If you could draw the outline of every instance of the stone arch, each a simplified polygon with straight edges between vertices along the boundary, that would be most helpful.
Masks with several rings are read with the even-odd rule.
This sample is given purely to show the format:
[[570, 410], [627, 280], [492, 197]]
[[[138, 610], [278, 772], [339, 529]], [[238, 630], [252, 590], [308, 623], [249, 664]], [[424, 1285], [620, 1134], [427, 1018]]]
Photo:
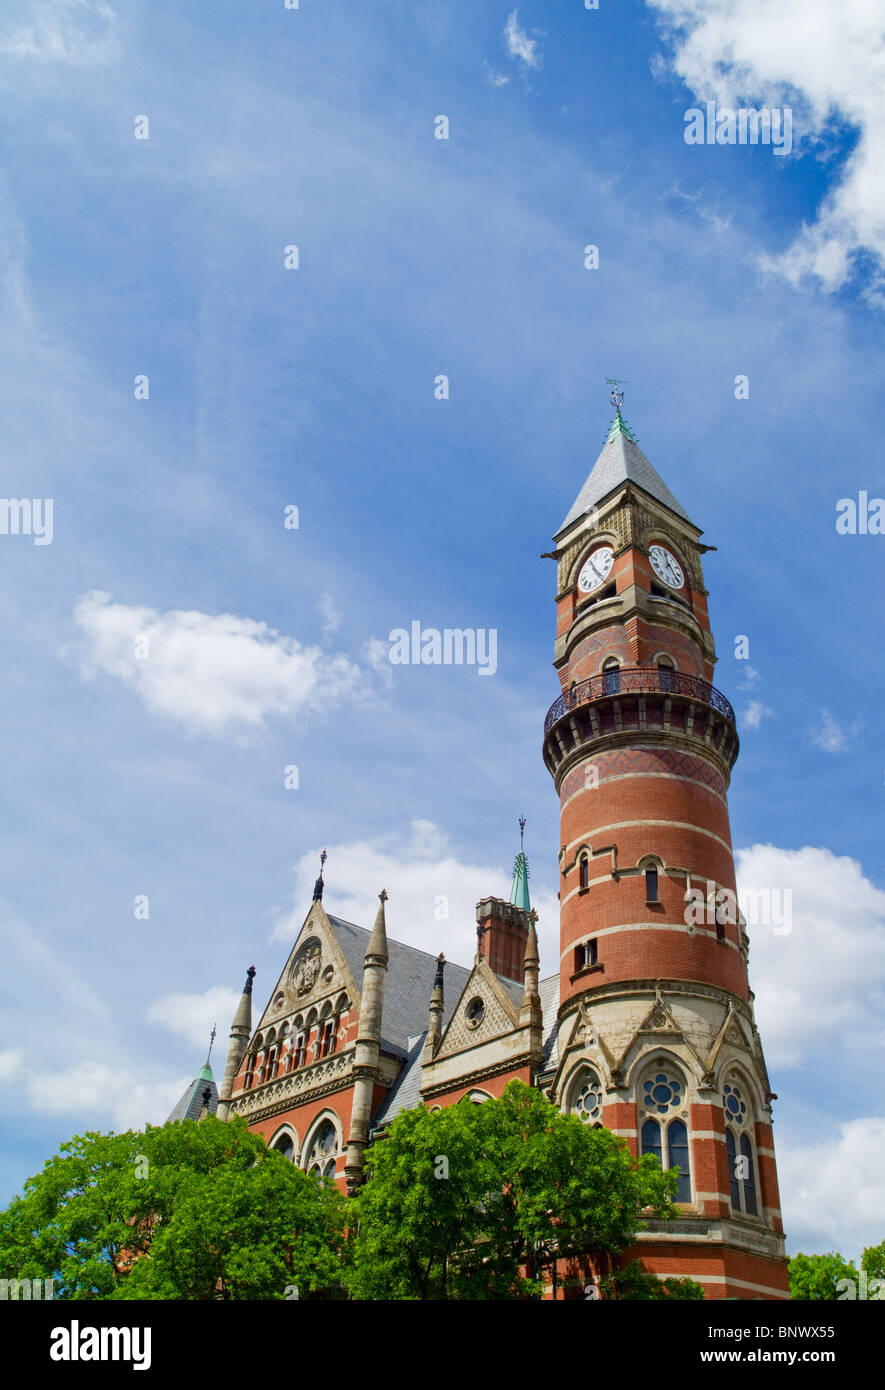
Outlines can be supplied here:
[[299, 1143], [297, 1131], [293, 1126], [286, 1122], [279, 1126], [270, 1140], [268, 1147], [283, 1152], [292, 1164], [297, 1164], [299, 1160]]
[[[328, 1107], [320, 1112], [307, 1130], [299, 1161], [302, 1168], [309, 1172], [313, 1171], [322, 1176], [333, 1176], [339, 1159], [345, 1151], [342, 1123], [336, 1111]], [[334, 1143], [327, 1142], [329, 1128], [334, 1131]]]
[[599, 1070], [594, 1064], [582, 1061], [572, 1069], [567, 1078], [562, 1091], [564, 1111], [577, 1115], [579, 1119], [593, 1127], [602, 1124], [602, 1110], [605, 1100], [606, 1089], [604, 1080]]

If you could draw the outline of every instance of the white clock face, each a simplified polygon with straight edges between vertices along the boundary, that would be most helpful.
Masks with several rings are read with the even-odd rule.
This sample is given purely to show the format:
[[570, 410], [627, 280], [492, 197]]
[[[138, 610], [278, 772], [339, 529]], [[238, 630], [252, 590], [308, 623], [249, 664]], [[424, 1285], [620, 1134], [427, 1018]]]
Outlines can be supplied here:
[[655, 572], [662, 582], [674, 589], [681, 589], [684, 584], [684, 573], [679, 563], [670, 551], [661, 545], [652, 545], [649, 549], [649, 559]]
[[613, 549], [608, 546], [602, 546], [593, 551], [584, 564], [578, 576], [578, 587], [581, 592], [586, 593], [592, 592], [605, 582], [613, 567]]

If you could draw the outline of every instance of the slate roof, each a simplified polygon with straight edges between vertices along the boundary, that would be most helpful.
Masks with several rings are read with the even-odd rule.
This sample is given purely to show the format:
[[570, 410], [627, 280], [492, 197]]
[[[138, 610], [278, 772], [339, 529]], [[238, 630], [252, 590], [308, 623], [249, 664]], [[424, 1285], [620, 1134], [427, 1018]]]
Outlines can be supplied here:
[[558, 531], [558, 536], [626, 481], [630, 481], [690, 524], [694, 524], [639, 447], [618, 414], [610, 431], [608, 438], [576, 500]]
[[[426, 952], [389, 938], [388, 943], [388, 974], [385, 987], [381, 1045], [382, 1049], [405, 1057], [410, 1056], [409, 1041], [427, 1030], [429, 1004], [436, 971], [436, 957]], [[354, 979], [359, 984], [362, 979], [364, 959], [370, 935], [370, 931], [327, 913]], [[445, 990], [446, 1004], [443, 1017], [443, 1027], [447, 1024], [471, 972], [462, 966], [447, 962], [445, 969]]]
[[[372, 1128], [379, 1128], [392, 1121], [401, 1110], [415, 1107], [421, 1100], [422, 1058], [427, 1029], [419, 1037], [411, 1039], [412, 1046], [409, 1050], [406, 1063], [393, 1087], [382, 1099], [372, 1119]], [[539, 983], [543, 1020], [544, 1058], [542, 1069], [546, 1071], [557, 1065], [556, 1046], [557, 1013], [559, 1002], [559, 976], [555, 975]], [[519, 1007], [525, 986], [498, 975], [496, 979]], [[446, 1012], [446, 1019], [456, 1004], [457, 998]], [[449, 970], [447, 964], [447, 984]]]
[[546, 1071], [558, 1065], [557, 1020], [559, 1004], [559, 990], [560, 980], [558, 975], [553, 975], [539, 982], [539, 992], [542, 1010], [542, 1023], [543, 1057], [542, 1070]]
[[208, 1086], [209, 1092], [208, 1109], [211, 1114], [216, 1113], [219, 1096], [211, 1069], [207, 1062], [196, 1079], [188, 1086], [167, 1118], [166, 1123], [182, 1120], [198, 1120], [203, 1106], [203, 1093]]

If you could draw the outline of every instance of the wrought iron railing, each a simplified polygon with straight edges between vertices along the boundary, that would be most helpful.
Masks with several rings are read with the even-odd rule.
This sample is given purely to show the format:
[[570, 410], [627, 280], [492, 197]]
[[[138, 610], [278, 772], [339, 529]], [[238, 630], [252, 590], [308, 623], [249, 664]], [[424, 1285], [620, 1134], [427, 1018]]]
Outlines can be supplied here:
[[616, 670], [607, 671], [578, 683], [552, 705], [545, 719], [545, 733], [573, 709], [609, 696], [649, 693], [668, 693], [686, 697], [714, 708], [735, 724], [734, 710], [729, 701], [707, 681], [672, 669], [656, 667], [621, 667]]

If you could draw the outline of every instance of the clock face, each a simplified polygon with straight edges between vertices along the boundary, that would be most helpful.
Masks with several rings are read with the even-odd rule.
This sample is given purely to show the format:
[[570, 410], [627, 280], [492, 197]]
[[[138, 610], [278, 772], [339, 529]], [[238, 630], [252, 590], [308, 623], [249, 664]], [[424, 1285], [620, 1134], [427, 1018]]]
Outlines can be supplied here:
[[660, 545], [652, 545], [649, 549], [649, 559], [656, 574], [665, 584], [674, 589], [681, 589], [684, 584], [684, 573], [678, 561], [669, 550]]
[[592, 592], [602, 585], [609, 575], [613, 566], [613, 549], [608, 546], [602, 546], [593, 551], [584, 564], [578, 576], [578, 587], [581, 592], [586, 593]]

